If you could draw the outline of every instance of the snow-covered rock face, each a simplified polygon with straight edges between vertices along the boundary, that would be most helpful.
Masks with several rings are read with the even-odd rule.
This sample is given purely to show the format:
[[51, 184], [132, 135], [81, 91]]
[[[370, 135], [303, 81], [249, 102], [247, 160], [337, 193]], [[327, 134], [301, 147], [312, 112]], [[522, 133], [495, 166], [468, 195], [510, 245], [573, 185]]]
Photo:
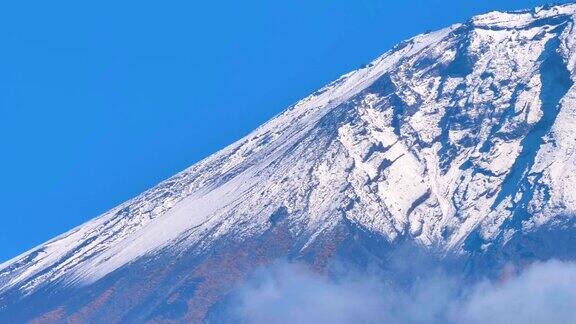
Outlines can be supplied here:
[[260, 236], [281, 221], [287, 224], [291, 234], [299, 239], [298, 248], [303, 251], [344, 219], [384, 238], [392, 244], [400, 238], [409, 238], [424, 247], [465, 254], [504, 244], [516, 235], [556, 221], [576, 210], [576, 93], [573, 87], [573, 73], [576, 62], [575, 4], [513, 13], [490, 13], [436, 32], [418, 36], [401, 44], [360, 70], [349, 73], [294, 105], [241, 140], [105, 214], [0, 266], [0, 295], [9, 288], [31, 293], [46, 283], [89, 284], [143, 256], [150, 256], [168, 248], [176, 253], [194, 246], [198, 254], [208, 250], [221, 238], [237, 242]]

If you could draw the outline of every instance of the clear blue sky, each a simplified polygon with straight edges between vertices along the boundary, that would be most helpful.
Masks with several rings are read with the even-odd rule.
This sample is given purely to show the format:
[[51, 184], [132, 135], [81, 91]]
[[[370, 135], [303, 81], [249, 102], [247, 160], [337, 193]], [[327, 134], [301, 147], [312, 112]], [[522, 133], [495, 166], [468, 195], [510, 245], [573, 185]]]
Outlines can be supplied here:
[[497, 9], [507, 10], [531, 7], [547, 2], [523, 0], [441, 1], [431, 0], [375, 1], [370, 0], [216, 1], [23, 1], [3, 1], [0, 9], [0, 261], [5, 260], [92, 218], [236, 140], [292, 103], [342, 74], [369, 61], [408, 37], [468, 19], [471, 15]]

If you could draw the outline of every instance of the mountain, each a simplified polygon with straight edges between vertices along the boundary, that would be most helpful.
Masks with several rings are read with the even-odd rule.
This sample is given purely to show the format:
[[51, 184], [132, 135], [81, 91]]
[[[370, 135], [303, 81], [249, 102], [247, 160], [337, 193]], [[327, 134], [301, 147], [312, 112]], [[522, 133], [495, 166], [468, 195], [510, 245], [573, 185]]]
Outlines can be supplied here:
[[497, 275], [505, 264], [521, 264], [553, 258], [572, 260], [576, 258], [576, 223], [573, 216], [576, 203], [576, 90], [573, 86], [576, 60], [576, 4], [505, 13], [494, 12], [405, 41], [367, 65], [345, 75], [292, 106], [244, 138], [108, 212], [9, 261], [0, 265], [0, 322], [118, 322], [195, 322], [210, 319], [234, 287], [256, 268], [279, 259], [300, 260], [320, 273], [328, 271], [334, 259], [343, 259], [361, 266], [373, 262], [383, 267], [398, 247], [407, 245], [442, 259], [455, 259], [466, 276]]

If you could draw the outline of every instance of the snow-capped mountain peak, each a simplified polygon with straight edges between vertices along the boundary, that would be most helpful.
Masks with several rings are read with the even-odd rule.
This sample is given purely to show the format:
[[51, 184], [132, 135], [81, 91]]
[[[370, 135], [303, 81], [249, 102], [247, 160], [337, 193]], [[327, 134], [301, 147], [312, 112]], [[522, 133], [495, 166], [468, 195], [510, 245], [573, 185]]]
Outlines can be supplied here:
[[244, 242], [265, 235], [281, 224], [291, 238], [291, 250], [302, 254], [344, 223], [361, 228], [391, 243], [408, 239], [425, 248], [467, 254], [505, 244], [516, 235], [558, 220], [576, 210], [576, 130], [576, 92], [573, 87], [576, 53], [574, 24], [575, 4], [508, 13], [494, 12], [472, 18], [469, 22], [412, 38], [360, 69], [347, 74], [299, 102], [237, 142], [101, 216], [0, 265], [0, 295], [17, 292], [27, 295], [54, 284], [65, 287], [89, 285], [145, 257], [152, 258], [168, 251], [173, 255], [202, 255], [223, 242]]

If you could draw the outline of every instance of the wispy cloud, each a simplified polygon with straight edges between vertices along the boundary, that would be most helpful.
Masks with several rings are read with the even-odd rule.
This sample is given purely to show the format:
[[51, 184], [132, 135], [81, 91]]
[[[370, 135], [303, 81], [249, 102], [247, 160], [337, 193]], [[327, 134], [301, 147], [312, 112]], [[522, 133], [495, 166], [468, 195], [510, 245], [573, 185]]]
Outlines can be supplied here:
[[532, 265], [519, 274], [500, 282], [485, 281], [466, 285], [463, 281], [435, 269], [425, 269], [417, 272], [408, 286], [401, 285], [381, 274], [362, 272], [349, 273], [336, 277], [317, 274], [301, 264], [284, 262], [279, 262], [256, 271], [246, 283], [236, 291], [233, 306], [233, 313], [244, 322], [253, 323], [467, 323], [576, 323], [576, 264], [551, 261]]
[[472, 323], [576, 323], [576, 264], [556, 261], [550, 261], [545, 263], [536, 263], [516, 276], [502, 283], [486, 282], [476, 285], [466, 299], [459, 303], [453, 312], [453, 318], [459, 322]]

